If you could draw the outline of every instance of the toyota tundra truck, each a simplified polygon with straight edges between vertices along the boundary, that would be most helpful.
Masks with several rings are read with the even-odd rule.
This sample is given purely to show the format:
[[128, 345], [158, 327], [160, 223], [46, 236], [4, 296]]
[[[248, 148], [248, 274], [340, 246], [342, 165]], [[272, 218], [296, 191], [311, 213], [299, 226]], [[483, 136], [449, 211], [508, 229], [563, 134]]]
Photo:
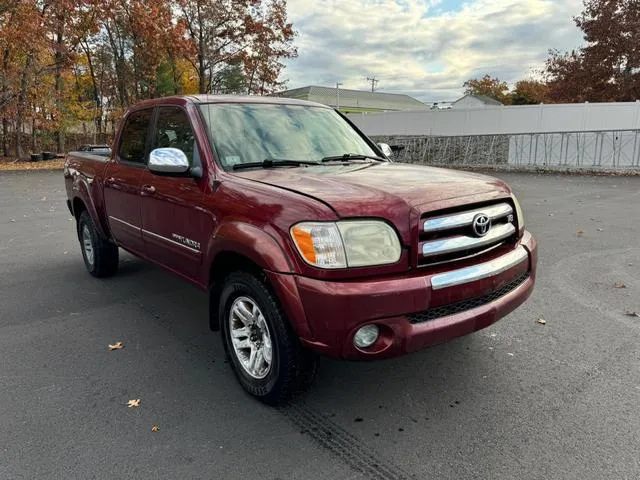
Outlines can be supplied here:
[[144, 101], [127, 110], [120, 124], [109, 158], [80, 151], [67, 155], [64, 170], [68, 206], [77, 223], [77, 233], [86, 269], [95, 277], [111, 277], [118, 270], [119, 248], [156, 264], [210, 293], [210, 328], [220, 330], [230, 363], [243, 389], [269, 404], [280, 404], [313, 382], [319, 354], [347, 360], [374, 360], [398, 356], [447, 341], [487, 327], [514, 310], [528, 298], [534, 287], [537, 259], [536, 241], [526, 228], [519, 202], [504, 181], [478, 174], [393, 162], [388, 144], [375, 144], [338, 111], [316, 103], [275, 97], [185, 96]]

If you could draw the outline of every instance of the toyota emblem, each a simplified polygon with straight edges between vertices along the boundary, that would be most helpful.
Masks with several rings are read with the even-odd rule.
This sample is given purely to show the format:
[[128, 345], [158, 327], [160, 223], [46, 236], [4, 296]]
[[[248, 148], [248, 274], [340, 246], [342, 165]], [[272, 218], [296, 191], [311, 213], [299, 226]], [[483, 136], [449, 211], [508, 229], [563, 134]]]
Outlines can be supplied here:
[[474, 217], [472, 224], [473, 231], [477, 237], [484, 237], [490, 231], [491, 227], [491, 219], [487, 215], [483, 214], [479, 214]]

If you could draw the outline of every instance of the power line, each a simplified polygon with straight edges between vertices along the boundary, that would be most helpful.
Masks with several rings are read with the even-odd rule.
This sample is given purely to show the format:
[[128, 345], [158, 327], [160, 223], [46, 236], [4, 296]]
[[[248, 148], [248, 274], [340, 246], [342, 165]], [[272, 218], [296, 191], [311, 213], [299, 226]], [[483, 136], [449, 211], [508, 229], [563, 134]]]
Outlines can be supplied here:
[[375, 87], [379, 81], [375, 76], [371, 78], [369, 77], [367, 77], [367, 81], [370, 82], [371, 82], [371, 92], [373, 92], [375, 91]]

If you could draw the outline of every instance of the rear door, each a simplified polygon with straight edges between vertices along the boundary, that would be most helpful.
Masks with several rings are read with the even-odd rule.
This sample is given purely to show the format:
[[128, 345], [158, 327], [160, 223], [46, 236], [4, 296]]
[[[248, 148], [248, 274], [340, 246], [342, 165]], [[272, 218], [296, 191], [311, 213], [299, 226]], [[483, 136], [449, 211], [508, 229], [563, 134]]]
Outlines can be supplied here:
[[122, 128], [121, 134], [112, 161], [108, 164], [105, 174], [104, 194], [106, 208], [112, 235], [121, 246], [137, 252], [143, 252], [143, 244], [141, 230], [141, 202], [140, 187], [147, 160], [153, 109], [136, 110], [128, 115]]
[[[143, 174], [141, 190], [142, 194], [142, 232], [146, 250], [150, 258], [184, 276], [196, 281], [200, 280], [202, 260], [202, 253], [213, 230], [213, 222], [209, 213], [203, 207], [203, 197], [206, 184], [204, 178], [195, 178], [191, 175], [173, 176], [153, 173], [147, 169]], [[189, 117], [184, 109], [178, 106], [163, 106], [158, 108], [156, 116], [156, 126], [150, 149], [171, 147], [180, 149], [186, 154], [191, 166], [202, 167], [200, 152]]]

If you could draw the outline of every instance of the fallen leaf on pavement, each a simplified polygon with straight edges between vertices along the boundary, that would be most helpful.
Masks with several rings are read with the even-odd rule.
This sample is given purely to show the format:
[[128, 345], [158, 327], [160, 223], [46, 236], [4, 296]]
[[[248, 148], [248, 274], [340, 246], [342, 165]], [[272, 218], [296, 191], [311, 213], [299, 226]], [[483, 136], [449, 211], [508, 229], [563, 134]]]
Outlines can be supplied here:
[[546, 324], [546, 320], [542, 318], [540, 318], [537, 320], [537, 324], [538, 323], [542, 325], [545, 325]]
[[127, 406], [130, 408], [136, 408], [140, 406], [141, 399], [132, 399], [127, 402]]
[[578, 236], [580, 236], [584, 234], [584, 231], [581, 229], [576, 232]]
[[629, 311], [625, 312], [625, 315], [632, 317], [635, 317], [640, 318], [640, 313], [633, 311]]
[[614, 286], [614, 287], [618, 289], [622, 289], [626, 288], [626, 286], [625, 284], [620, 282], [616, 282]]
[[117, 350], [124, 348], [124, 346], [123, 342], [117, 342], [114, 344], [109, 344], [108, 347], [110, 351]]
[[160, 430], [158, 425], [153, 425], [151, 429], [152, 432], [158, 432]]

